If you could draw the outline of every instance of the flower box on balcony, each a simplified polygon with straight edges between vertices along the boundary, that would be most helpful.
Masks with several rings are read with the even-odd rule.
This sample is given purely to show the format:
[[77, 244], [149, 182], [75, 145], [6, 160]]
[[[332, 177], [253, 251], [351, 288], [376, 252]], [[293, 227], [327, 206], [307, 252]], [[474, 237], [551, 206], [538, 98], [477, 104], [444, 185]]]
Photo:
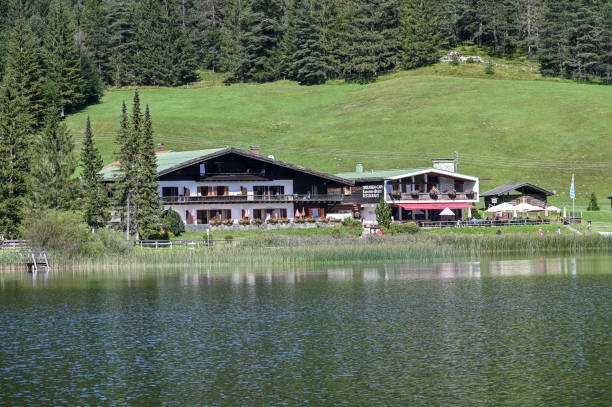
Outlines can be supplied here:
[[465, 193], [466, 193], [466, 195], [469, 199], [473, 199], [475, 195], [475, 192], [471, 189], [467, 189]]
[[414, 190], [410, 192], [410, 197], [411, 195], [412, 199], [419, 199], [419, 194], [421, 193], [417, 190]]
[[436, 187], [434, 187], [430, 189], [429, 194], [432, 199], [437, 199], [439, 195], [440, 192], [439, 191]]
[[448, 197], [451, 199], [455, 199], [457, 197], [457, 193], [455, 189], [453, 189], [448, 192]]

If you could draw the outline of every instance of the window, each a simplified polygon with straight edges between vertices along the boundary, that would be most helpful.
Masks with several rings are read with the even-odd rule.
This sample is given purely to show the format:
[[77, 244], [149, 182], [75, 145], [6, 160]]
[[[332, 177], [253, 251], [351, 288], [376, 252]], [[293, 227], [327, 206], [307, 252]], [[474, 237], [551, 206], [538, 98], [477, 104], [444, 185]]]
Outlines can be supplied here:
[[197, 189], [197, 195], [200, 196], [208, 196], [209, 192], [209, 187], [207, 186], [198, 186]]
[[205, 175], [206, 171], [205, 169], [205, 165], [206, 164], [202, 163], [199, 168], [200, 176]]
[[254, 195], [259, 196], [273, 196], [284, 195], [284, 186], [255, 186], [253, 187]]
[[351, 187], [349, 186], [345, 186], [344, 189], [344, 195], [351, 195]]
[[217, 186], [216, 188], [217, 194], [215, 195], [220, 196], [222, 196], [227, 195], [229, 191], [228, 192], [228, 187], [224, 186]]
[[178, 191], [178, 187], [162, 187], [162, 197], [175, 197], [179, 195]]

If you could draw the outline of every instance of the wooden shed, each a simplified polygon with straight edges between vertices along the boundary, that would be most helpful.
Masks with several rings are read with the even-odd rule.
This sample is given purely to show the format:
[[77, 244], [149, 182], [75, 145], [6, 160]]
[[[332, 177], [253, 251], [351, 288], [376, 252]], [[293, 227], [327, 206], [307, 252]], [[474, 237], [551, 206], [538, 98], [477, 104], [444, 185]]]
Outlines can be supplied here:
[[485, 208], [506, 202], [510, 203], [514, 205], [524, 202], [541, 207], [545, 207], [547, 204], [547, 196], [554, 196], [554, 193], [527, 182], [521, 182], [523, 183], [506, 184], [485, 192], [481, 194], [485, 201]]

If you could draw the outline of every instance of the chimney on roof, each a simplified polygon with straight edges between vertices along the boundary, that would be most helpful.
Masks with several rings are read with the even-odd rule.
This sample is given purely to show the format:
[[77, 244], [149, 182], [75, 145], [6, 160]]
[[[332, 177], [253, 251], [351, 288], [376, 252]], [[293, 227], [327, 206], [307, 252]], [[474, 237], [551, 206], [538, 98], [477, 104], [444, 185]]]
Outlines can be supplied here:
[[362, 162], [357, 162], [356, 167], [356, 172], [358, 173], [362, 173], [363, 171], [363, 166]]
[[251, 145], [250, 147], [250, 151], [252, 154], [256, 154], [259, 155], [260, 153], [260, 147], [257, 145]]

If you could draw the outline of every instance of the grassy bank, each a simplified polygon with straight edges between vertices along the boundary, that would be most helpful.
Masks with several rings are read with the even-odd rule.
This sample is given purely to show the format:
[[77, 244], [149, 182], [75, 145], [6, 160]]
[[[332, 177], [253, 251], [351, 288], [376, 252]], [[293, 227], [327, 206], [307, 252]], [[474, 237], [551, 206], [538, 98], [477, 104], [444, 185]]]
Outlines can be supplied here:
[[[481, 190], [511, 182], [528, 181], [559, 192], [553, 203], [569, 203], [568, 194], [572, 168], [576, 174], [577, 203], [586, 205], [589, 193], [596, 190], [602, 204], [609, 191], [611, 169], [608, 152], [612, 149], [612, 88], [570, 82], [542, 80], [533, 66], [499, 66], [493, 76], [483, 75], [483, 66], [463, 64], [457, 67], [446, 64], [439, 64], [432, 67], [389, 75], [370, 85], [358, 85], [335, 81], [319, 86], [304, 87], [288, 81], [263, 84], [242, 84], [223, 86], [214, 74], [207, 74], [204, 83], [185, 88], [141, 88], [141, 101], [150, 105], [155, 129], [155, 142], [177, 151], [230, 145], [245, 149], [252, 143], [261, 144], [263, 154], [274, 154], [276, 158], [333, 173], [352, 170], [356, 161], [363, 161], [365, 168], [400, 168], [426, 166], [432, 156], [450, 156], [454, 150], [460, 153], [460, 171], [485, 178]], [[107, 91], [100, 103], [67, 118], [67, 122], [80, 143], [87, 115], [91, 116], [94, 131], [106, 162], [111, 161], [122, 101], [131, 101], [133, 89]]]
[[[71, 266], [94, 269], [141, 267], [193, 267], [223, 265], [242, 266], [246, 265], [269, 266], [365, 263], [399, 263], [422, 262], [505, 254], [522, 255], [592, 253], [612, 254], [612, 238], [594, 234], [580, 236], [575, 234], [535, 236], [531, 234], [518, 233], [499, 236], [491, 235], [406, 235], [358, 239], [354, 238], [266, 236], [246, 239], [231, 246], [210, 248], [136, 249], [127, 255], [93, 258], [81, 258], [63, 259], [58, 255], [52, 255], [52, 262], [57, 266]], [[3, 253], [0, 262], [7, 264], [8, 257]]]

